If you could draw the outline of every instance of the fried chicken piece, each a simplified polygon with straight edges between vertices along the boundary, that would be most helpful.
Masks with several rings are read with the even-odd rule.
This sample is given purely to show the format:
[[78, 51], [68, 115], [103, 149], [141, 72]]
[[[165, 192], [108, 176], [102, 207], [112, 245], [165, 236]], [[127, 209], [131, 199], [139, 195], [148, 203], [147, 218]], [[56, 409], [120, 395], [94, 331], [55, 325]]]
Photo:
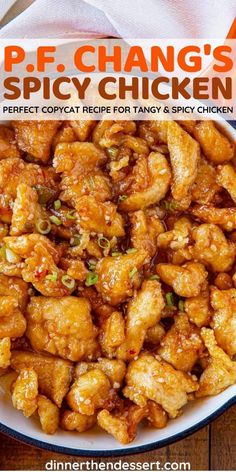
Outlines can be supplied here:
[[43, 395], [39, 395], [37, 400], [38, 406], [38, 413], [42, 429], [46, 434], [55, 434], [58, 428], [59, 424], [59, 408], [50, 400], [44, 396]]
[[17, 121], [13, 121], [12, 124], [15, 131], [16, 140], [18, 145], [21, 150], [28, 153], [34, 157], [38, 160], [44, 163], [48, 161], [50, 157], [50, 151], [53, 139], [59, 126], [60, 126], [60, 121], [27, 121], [19, 120]]
[[168, 121], [168, 128], [167, 141], [173, 174], [173, 181], [171, 189], [174, 200], [180, 201], [187, 197], [190, 192], [197, 175], [197, 169], [200, 158], [200, 148], [198, 142], [195, 140], [174, 121]]
[[110, 404], [112, 405], [112, 401], [114, 401], [114, 390], [112, 390], [110, 382], [107, 376], [99, 369], [93, 369], [83, 374], [76, 379], [67, 395], [67, 402], [70, 407], [73, 411], [78, 412], [84, 415], [94, 415], [95, 411], [106, 406]]
[[11, 350], [11, 341], [9, 337], [5, 337], [5, 338], [0, 339], [0, 370], [2, 369], [6, 369], [10, 366]]
[[64, 411], [61, 418], [61, 422], [60, 424], [63, 429], [67, 431], [76, 431], [80, 433], [84, 432], [90, 429], [96, 424], [97, 416], [96, 414], [92, 415], [84, 415], [78, 412], [70, 411], [71, 410], [67, 410], [65, 411]]
[[139, 286], [139, 278], [138, 269], [140, 269], [145, 262], [147, 254], [145, 250], [141, 250], [136, 253], [129, 254], [113, 257], [108, 256], [99, 261], [96, 267], [96, 272], [98, 276], [98, 280], [96, 284], [96, 287], [98, 291], [102, 296], [105, 301], [112, 305], [117, 305], [123, 302], [133, 295], [133, 290]]
[[211, 305], [214, 310], [212, 321], [212, 325], [216, 339], [217, 343], [229, 356], [233, 356], [236, 352], [236, 289], [234, 288], [227, 290], [219, 290], [212, 286], [210, 297], [211, 301]]
[[190, 372], [201, 355], [203, 351], [203, 343], [200, 336], [200, 331], [197, 327], [190, 323], [186, 314], [182, 313], [174, 317], [174, 323], [161, 342], [161, 346], [158, 350], [158, 354], [167, 362], [175, 368], [184, 372]]
[[39, 391], [41, 393], [50, 399], [60, 408], [64, 398], [68, 391], [72, 377], [72, 373], [73, 367], [71, 362], [47, 355], [39, 354], [22, 350], [20, 351], [12, 351], [11, 356], [11, 367], [18, 372], [23, 369], [33, 369], [36, 373], [38, 377]]
[[80, 297], [65, 297], [59, 298], [36, 296], [38, 297], [32, 297], [27, 307], [26, 317], [27, 319], [27, 330], [26, 334], [30, 341], [33, 348], [37, 351], [45, 351], [71, 361], [93, 358], [99, 353], [99, 347], [96, 340], [97, 330], [92, 321], [90, 310], [90, 305], [87, 299]]
[[203, 224], [193, 229], [192, 236], [195, 242], [194, 246], [190, 250], [194, 260], [197, 260], [205, 265], [210, 267], [213, 272], [222, 272], [229, 271], [234, 263], [236, 252], [236, 247], [235, 243], [227, 240], [223, 232], [217, 225], [213, 224]]
[[138, 355], [142, 349], [146, 334], [149, 328], [150, 328], [160, 321], [161, 316], [161, 312], [165, 305], [161, 290], [161, 286], [159, 282], [155, 280], [147, 280], [143, 282], [141, 289], [137, 293], [136, 297], [133, 297], [129, 303], [127, 309], [125, 340], [117, 349], [117, 357], [127, 361], [132, 359]]
[[180, 409], [188, 402], [188, 394], [194, 392], [199, 388], [196, 380], [192, 376], [180, 371], [176, 370], [169, 364], [162, 360], [159, 360], [150, 354], [142, 354], [137, 361], [133, 361], [129, 364], [126, 377], [127, 386], [123, 390], [124, 395], [129, 398], [137, 404], [142, 407], [146, 405], [149, 399], [159, 404], [168, 413], [171, 418], [175, 418], [180, 413]]
[[231, 385], [235, 383], [236, 379], [236, 363], [232, 361], [228, 355], [219, 347], [218, 347], [215, 339], [213, 330], [205, 328], [201, 328], [201, 335], [204, 341], [205, 345], [208, 350], [209, 354], [209, 359], [207, 365], [200, 378], [199, 383], [199, 389], [195, 394], [197, 398], [198, 398], [210, 395], [217, 395]]
[[[119, 209], [125, 212], [134, 211], [148, 207], [158, 202], [165, 197], [168, 190], [171, 178], [171, 171], [167, 160], [162, 153], [151, 152], [147, 158], [142, 157], [138, 160], [132, 170], [130, 175], [120, 184], [119, 193], [122, 197], [120, 199]], [[125, 198], [121, 195], [125, 194]]]
[[20, 371], [18, 377], [13, 385], [12, 396], [12, 401], [14, 408], [23, 412], [24, 416], [29, 417], [35, 412], [37, 408], [38, 390], [38, 378], [36, 372], [31, 368], [25, 368]]
[[203, 265], [199, 263], [195, 262], [187, 262], [181, 266], [173, 265], [175, 264], [161, 263], [156, 266], [157, 273], [164, 282], [169, 285], [172, 286], [176, 294], [180, 296], [187, 297], [191, 297], [199, 295], [202, 287], [208, 275]]

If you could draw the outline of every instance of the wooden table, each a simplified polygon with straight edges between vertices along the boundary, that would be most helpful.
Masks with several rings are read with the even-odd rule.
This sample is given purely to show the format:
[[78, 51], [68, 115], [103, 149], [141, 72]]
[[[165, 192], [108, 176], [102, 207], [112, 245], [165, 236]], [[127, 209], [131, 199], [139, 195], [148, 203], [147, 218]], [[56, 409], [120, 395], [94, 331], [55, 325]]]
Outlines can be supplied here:
[[[228, 410], [225, 414], [208, 426], [191, 436], [173, 445], [146, 453], [130, 456], [122, 457], [126, 461], [145, 461], [149, 462], [154, 461], [160, 461], [162, 464], [166, 462], [190, 462], [192, 470], [236, 470], [236, 405]], [[84, 461], [87, 459], [71, 456], [65, 456], [40, 450], [20, 443], [0, 434], [0, 470], [44, 470], [46, 462], [52, 459], [59, 461]], [[121, 459], [119, 458], [102, 458], [101, 461], [108, 461]]]

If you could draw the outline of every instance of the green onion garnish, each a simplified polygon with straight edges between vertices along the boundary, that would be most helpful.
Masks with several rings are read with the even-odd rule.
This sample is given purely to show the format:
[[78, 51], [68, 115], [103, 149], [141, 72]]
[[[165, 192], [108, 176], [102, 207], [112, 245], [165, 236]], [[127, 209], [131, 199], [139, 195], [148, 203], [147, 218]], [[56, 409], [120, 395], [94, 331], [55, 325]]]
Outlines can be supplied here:
[[98, 238], [98, 245], [103, 249], [108, 249], [110, 246], [110, 242], [106, 237], [102, 236]]
[[118, 251], [113, 251], [111, 254], [112, 257], [114, 257], [122, 255], [122, 253]]
[[48, 274], [45, 278], [50, 281], [52, 282], [56, 282], [57, 280], [57, 272], [53, 272], [52, 274]]
[[75, 210], [72, 210], [66, 213], [66, 218], [70, 220], [75, 220], [76, 218], [75, 214]]
[[178, 308], [180, 312], [184, 312], [185, 310], [185, 305], [183, 300], [179, 300], [178, 304]]
[[94, 189], [95, 188], [95, 184], [94, 180], [92, 176], [91, 176], [87, 178], [86, 181], [87, 184], [90, 189]]
[[44, 219], [40, 220], [36, 223], [36, 228], [39, 233], [44, 235], [49, 233], [51, 230], [51, 225], [49, 221], [47, 220], [42, 220]]
[[73, 289], [75, 286], [75, 280], [71, 277], [67, 275], [63, 275], [61, 279], [62, 282], [64, 286], [65, 286], [69, 289]]
[[98, 275], [95, 273], [91, 271], [89, 271], [87, 275], [85, 285], [89, 287], [90, 286], [91, 286], [97, 283], [98, 279]]
[[166, 300], [167, 306], [174, 306], [174, 297], [172, 292], [168, 292], [167, 294], [166, 292]]
[[118, 202], [121, 202], [127, 199], [129, 197], [126, 195], [120, 195], [118, 199]]
[[82, 236], [79, 234], [75, 234], [70, 240], [70, 245], [73, 246], [78, 246], [80, 245]]
[[50, 221], [54, 224], [58, 226], [62, 224], [62, 223], [61, 219], [54, 215], [53, 215], [49, 217]]
[[129, 254], [133, 254], [137, 252], [137, 249], [135, 248], [131, 248], [127, 249], [126, 253]]
[[111, 148], [107, 148], [107, 151], [110, 157], [113, 159], [117, 157], [119, 151], [118, 148], [114, 147], [109, 147]]
[[155, 280], [159, 281], [160, 280], [160, 276], [156, 274], [152, 275], [149, 277], [149, 280]]
[[91, 260], [89, 261], [88, 262], [88, 267], [90, 271], [94, 271], [96, 267], [96, 261]]
[[61, 207], [61, 202], [58, 198], [58, 200], [54, 201], [54, 208], [55, 210], [59, 210]]
[[129, 273], [129, 277], [132, 279], [138, 271], [138, 270], [135, 266]]

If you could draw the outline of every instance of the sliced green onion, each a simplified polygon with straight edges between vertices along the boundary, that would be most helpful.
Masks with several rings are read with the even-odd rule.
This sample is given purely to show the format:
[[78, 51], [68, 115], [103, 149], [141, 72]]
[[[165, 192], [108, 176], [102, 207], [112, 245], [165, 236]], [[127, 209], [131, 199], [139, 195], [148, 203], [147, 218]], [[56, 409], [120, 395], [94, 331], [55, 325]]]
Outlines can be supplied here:
[[89, 271], [87, 275], [85, 285], [87, 286], [91, 286], [97, 283], [98, 279], [98, 275], [95, 272]]
[[174, 306], [174, 297], [172, 292], [168, 292], [167, 294], [166, 292], [166, 300], [167, 306]]
[[185, 305], [183, 300], [179, 300], [178, 304], [178, 308], [180, 312], [184, 312], [185, 310]]
[[58, 278], [57, 272], [53, 272], [52, 274], [48, 274], [45, 278], [50, 281], [52, 282], [56, 282], [57, 280], [57, 276]]
[[129, 254], [133, 254], [137, 252], [137, 249], [135, 248], [131, 248], [127, 249], [126, 253]]
[[47, 220], [42, 220], [44, 219], [40, 220], [36, 223], [36, 228], [39, 233], [44, 235], [49, 233], [51, 230], [51, 225], [49, 221]]
[[54, 203], [54, 208], [55, 210], [59, 210], [61, 207], [61, 202], [58, 198], [58, 200], [55, 200]]
[[109, 147], [111, 148], [107, 148], [107, 151], [109, 155], [112, 159], [115, 159], [117, 156], [119, 151], [118, 148], [114, 147]]
[[94, 270], [96, 267], [96, 262], [91, 260], [89, 261], [88, 262], [88, 267], [90, 271], [94, 271]]
[[164, 200], [161, 202], [161, 206], [166, 210], [172, 212], [174, 212], [178, 207], [179, 206], [177, 202]]
[[67, 275], [63, 275], [61, 280], [64, 286], [65, 286], [69, 289], [73, 289], [75, 286], [75, 280], [71, 277]]
[[32, 188], [37, 191], [38, 197], [38, 203], [42, 205], [44, 205], [48, 203], [49, 201], [53, 200], [56, 196], [56, 191], [47, 187], [40, 185], [36, 185], [32, 187]]
[[54, 215], [53, 215], [49, 217], [50, 221], [54, 224], [58, 226], [62, 224], [62, 223], [61, 219]]
[[70, 245], [73, 246], [78, 246], [80, 245], [82, 236], [79, 234], [75, 234], [70, 240]]
[[90, 189], [94, 189], [95, 187], [95, 185], [94, 178], [91, 176], [87, 178], [86, 181], [87, 184]]
[[113, 251], [111, 254], [112, 257], [114, 257], [122, 255], [122, 253], [118, 251]]
[[138, 270], [135, 266], [129, 273], [129, 277], [132, 279], [138, 271]]
[[72, 210], [66, 213], [66, 218], [70, 220], [75, 220], [76, 218], [75, 214], [75, 210]]
[[129, 197], [126, 195], [120, 195], [118, 199], [118, 202], [121, 202], [127, 199]]
[[152, 275], [149, 277], [149, 280], [155, 280], [159, 281], [160, 280], [160, 276], [156, 274]]
[[98, 238], [98, 245], [103, 249], [108, 249], [110, 246], [110, 242], [106, 237], [102, 236]]

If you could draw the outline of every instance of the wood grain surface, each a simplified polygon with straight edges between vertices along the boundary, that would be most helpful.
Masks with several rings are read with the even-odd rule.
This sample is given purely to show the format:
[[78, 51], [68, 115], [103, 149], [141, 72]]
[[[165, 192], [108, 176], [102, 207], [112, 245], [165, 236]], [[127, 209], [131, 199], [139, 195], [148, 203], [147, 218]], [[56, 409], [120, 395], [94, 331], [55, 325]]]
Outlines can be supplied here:
[[[226, 413], [209, 426], [202, 429], [198, 432], [191, 436], [170, 446], [157, 450], [145, 453], [123, 457], [123, 461], [132, 462], [149, 462], [160, 461], [161, 465], [167, 462], [189, 462], [191, 465], [191, 470], [236, 470], [236, 405], [229, 409]], [[73, 456], [66, 456], [58, 454], [46, 452], [20, 443], [6, 436], [0, 434], [0, 470], [45, 470], [45, 463], [53, 459], [61, 462], [90, 460], [92, 458], [81, 458]], [[110, 462], [122, 459], [122, 457], [108, 458], [97, 459], [97, 461]]]

